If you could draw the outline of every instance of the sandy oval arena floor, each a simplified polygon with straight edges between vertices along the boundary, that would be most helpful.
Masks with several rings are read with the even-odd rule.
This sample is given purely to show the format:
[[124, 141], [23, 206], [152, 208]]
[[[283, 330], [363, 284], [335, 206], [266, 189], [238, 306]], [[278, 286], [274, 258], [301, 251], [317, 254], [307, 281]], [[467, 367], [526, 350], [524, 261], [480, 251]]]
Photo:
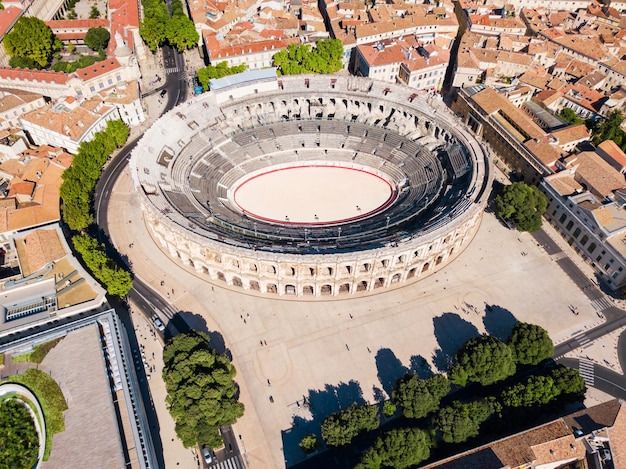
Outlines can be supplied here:
[[339, 166], [315, 166], [310, 165], [284, 168], [262, 173], [238, 182], [232, 196], [237, 206], [248, 215], [260, 220], [278, 223], [299, 224], [335, 224], [353, 220], [371, 215], [386, 207], [393, 201], [394, 191], [390, 183], [380, 176], [366, 170]]

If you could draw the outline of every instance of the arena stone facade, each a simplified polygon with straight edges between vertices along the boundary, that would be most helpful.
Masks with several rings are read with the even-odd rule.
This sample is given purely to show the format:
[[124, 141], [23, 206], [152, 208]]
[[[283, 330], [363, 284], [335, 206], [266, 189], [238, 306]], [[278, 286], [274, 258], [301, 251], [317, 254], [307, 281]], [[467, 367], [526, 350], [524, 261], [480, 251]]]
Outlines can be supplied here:
[[[155, 239], [171, 257], [192, 268], [210, 281], [261, 293], [302, 297], [332, 297], [371, 292], [423, 278], [446, 265], [466, 248], [478, 229], [491, 184], [491, 164], [481, 146], [436, 97], [398, 86], [357, 77], [311, 76], [248, 78], [244, 76], [235, 83], [199, 96], [167, 113], [148, 130], [132, 155], [130, 164], [135, 187], [141, 197], [146, 221]], [[369, 218], [335, 226], [292, 227], [249, 219], [229, 202], [233, 184], [245, 175], [280, 166], [311, 164], [318, 162], [366, 168], [395, 183], [398, 194], [395, 203]]]

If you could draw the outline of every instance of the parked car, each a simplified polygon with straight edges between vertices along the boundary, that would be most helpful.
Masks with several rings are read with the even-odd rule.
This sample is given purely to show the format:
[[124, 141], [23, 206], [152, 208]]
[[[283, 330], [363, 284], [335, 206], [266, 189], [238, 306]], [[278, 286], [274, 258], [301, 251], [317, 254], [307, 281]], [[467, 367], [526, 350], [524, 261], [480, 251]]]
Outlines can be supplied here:
[[160, 97], [162, 98], [166, 95], [167, 91], [168, 90], [164, 89], [160, 92]]
[[205, 447], [202, 447], [202, 453], [205, 463], [207, 463], [207, 464], [212, 462], [212, 455], [210, 449]]

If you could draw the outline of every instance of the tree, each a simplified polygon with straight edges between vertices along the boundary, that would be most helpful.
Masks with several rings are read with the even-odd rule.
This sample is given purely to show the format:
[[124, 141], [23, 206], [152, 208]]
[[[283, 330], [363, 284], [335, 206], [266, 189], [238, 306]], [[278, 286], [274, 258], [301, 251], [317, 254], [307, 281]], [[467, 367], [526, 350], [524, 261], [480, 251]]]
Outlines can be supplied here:
[[16, 399], [8, 399], [0, 401], [0, 469], [27, 469], [35, 466], [37, 462], [39, 447], [39, 439], [33, 419], [25, 404]]
[[41, 68], [47, 65], [55, 51], [61, 50], [62, 44], [60, 40], [54, 36], [51, 29], [40, 19], [32, 16], [21, 16], [18, 20], [10, 33], [6, 34], [3, 42], [7, 53], [11, 58], [16, 57], [23, 57], [32, 59]]
[[108, 30], [102, 27], [97, 27], [93, 28], [89, 28], [84, 39], [85, 44], [91, 49], [95, 51], [104, 50], [107, 46], [110, 39], [110, 34]]
[[114, 141], [116, 148], [122, 147], [126, 142], [128, 138], [129, 134], [129, 127], [120, 120], [112, 120], [107, 122], [107, 125], [105, 131], [108, 136]]
[[537, 405], [544, 405], [555, 399], [560, 393], [553, 379], [548, 376], [531, 376], [524, 382], [509, 387], [502, 391], [500, 398], [503, 404], [508, 407], [531, 407]]
[[547, 197], [536, 187], [528, 185], [523, 182], [516, 182], [509, 185], [505, 185], [495, 199], [497, 215], [504, 219], [512, 221], [519, 231], [536, 231], [541, 227], [542, 221], [542, 216], [547, 209]]
[[537, 325], [520, 322], [515, 325], [508, 343], [513, 353], [513, 356], [516, 362], [525, 365], [535, 365], [552, 356], [554, 352], [554, 345], [546, 330]]
[[500, 412], [501, 406], [493, 396], [487, 398], [463, 404], [458, 401], [454, 401], [451, 405], [440, 410], [434, 419], [434, 428], [442, 434], [442, 438], [445, 442], [452, 443], [459, 443], [464, 441], [479, 434], [480, 425], [492, 415]]
[[624, 137], [624, 131], [620, 128], [624, 120], [624, 115], [620, 109], [616, 109], [609, 113], [604, 120], [603, 120], [593, 128], [592, 135], [592, 143], [597, 146], [604, 141], [609, 140], [613, 140], [618, 146], [623, 147], [626, 143]]
[[174, 17], [167, 21], [165, 25], [165, 36], [170, 45], [174, 46], [179, 52], [195, 47], [199, 41], [199, 35], [192, 20], [183, 15]]
[[567, 367], [563, 365], [558, 365], [552, 370], [551, 370], [548, 376], [553, 379], [556, 387], [559, 391], [564, 401], [576, 402], [584, 399], [586, 391], [586, 385], [578, 370]]
[[316, 41], [316, 46], [312, 49], [309, 44], [298, 45], [294, 44], [290, 44], [286, 50], [278, 51], [273, 58], [273, 65], [277, 67], [280, 74], [289, 75], [304, 73], [322, 73], [329, 74], [341, 70], [342, 66], [343, 46], [340, 40], [336, 39], [325, 39]]
[[326, 444], [332, 446], [340, 446], [348, 444], [361, 432], [374, 430], [379, 427], [380, 423], [377, 406], [373, 405], [360, 405], [354, 404], [349, 408], [331, 415], [322, 422], [321, 431], [322, 437]]
[[170, 340], [166, 345], [163, 352], [164, 365], [163, 374], [167, 392], [166, 400], [170, 413], [175, 421], [175, 431], [185, 447], [191, 447], [198, 444], [214, 448], [223, 445], [219, 430], [220, 426], [233, 424], [244, 413], [244, 406], [237, 400], [238, 388], [233, 379], [237, 372], [228, 358], [209, 347], [209, 336], [201, 332], [191, 330], [187, 333], [181, 333]]
[[565, 107], [558, 112], [558, 116], [567, 123], [571, 125], [575, 125], [585, 123], [585, 119], [580, 118], [571, 108]]
[[516, 367], [511, 349], [504, 343], [491, 336], [483, 336], [468, 340], [462, 348], [456, 353], [456, 363], [450, 372], [450, 380], [455, 383], [464, 386], [466, 381], [475, 382], [484, 385], [489, 385], [509, 377], [515, 373]]
[[13, 68], [34, 69], [41, 69], [40, 65], [32, 59], [28, 57], [19, 57], [15, 56], [17, 57], [12, 57], [9, 61], [9, 66]]
[[422, 418], [438, 409], [441, 400], [450, 390], [450, 383], [445, 376], [438, 374], [423, 380], [414, 374], [408, 374], [399, 380], [397, 386], [392, 392], [392, 398], [395, 404], [402, 408], [404, 416], [410, 418]]
[[153, 52], [166, 40], [166, 34], [165, 23], [156, 18], [145, 16], [143, 21], [140, 23], [139, 34], [152, 52]]
[[382, 467], [391, 467], [397, 469], [404, 469], [416, 465], [425, 460], [430, 456], [430, 449], [434, 444], [433, 434], [417, 428], [402, 428], [391, 430], [379, 437], [372, 448], [364, 453], [361, 461], [360, 466], [369, 469], [376, 469]]
[[100, 17], [100, 12], [98, 8], [95, 5], [91, 7], [89, 18], [92, 19], [96, 19]]
[[231, 75], [244, 72], [247, 68], [246, 64], [242, 64], [228, 68], [228, 64], [225, 60], [214, 65], [210, 65], [206, 67], [198, 69], [197, 74], [198, 80], [206, 92], [209, 88], [209, 82], [211, 79], [220, 78]]
[[302, 451], [308, 454], [313, 452], [317, 449], [318, 445], [317, 438], [315, 434], [310, 434], [303, 437], [298, 446], [302, 449]]
[[391, 401], [388, 400], [384, 402], [383, 407], [383, 413], [386, 417], [390, 417], [394, 415], [396, 412], [397, 408], [395, 404]]

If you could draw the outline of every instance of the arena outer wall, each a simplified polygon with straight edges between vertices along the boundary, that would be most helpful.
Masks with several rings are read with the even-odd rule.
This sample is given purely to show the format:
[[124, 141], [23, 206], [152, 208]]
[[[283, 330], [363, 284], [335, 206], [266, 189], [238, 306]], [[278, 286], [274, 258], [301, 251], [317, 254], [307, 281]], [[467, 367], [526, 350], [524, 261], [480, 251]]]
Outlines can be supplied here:
[[[479, 227], [492, 182], [491, 163], [480, 145], [438, 98], [430, 94], [365, 78], [309, 75], [277, 77], [271, 72], [236, 78], [175, 108], [157, 121], [145, 134], [132, 155], [130, 165], [134, 185], [141, 198], [146, 222], [153, 236], [173, 259], [192, 267], [209, 281], [265, 294], [330, 298], [372, 292], [417, 280], [438, 271], [462, 252], [470, 243]], [[375, 170], [398, 155], [398, 145], [384, 157], [368, 158], [365, 135], [359, 141], [347, 135], [321, 136], [313, 131], [309, 137], [286, 136], [273, 142], [258, 141], [259, 155], [251, 155], [251, 146], [235, 151], [234, 139], [243, 132], [290, 121], [336, 123], [344, 133], [349, 133], [351, 122], [390, 132], [431, 150], [452, 142], [462, 146], [468, 167], [462, 194], [438, 207], [428, 206], [428, 197], [419, 207], [430, 210], [428, 220], [420, 225], [398, 219], [398, 226], [390, 227], [390, 218], [385, 211], [370, 221], [372, 235], [359, 241], [356, 224], [352, 228], [354, 243], [340, 244], [347, 237], [336, 226], [317, 232], [305, 229], [302, 240], [291, 238], [284, 242], [273, 242], [270, 230], [276, 226], [264, 227], [241, 216], [240, 223], [229, 223], [219, 214], [229, 210], [227, 196], [233, 182], [248, 170], [273, 167], [277, 163], [267, 156], [273, 151], [282, 165], [291, 164], [279, 142], [296, 141], [301, 160], [311, 162], [325, 149], [323, 160], [348, 165], [347, 150], [365, 167]], [[219, 156], [228, 163], [198, 166], [198, 162], [207, 153]], [[392, 179], [400, 170], [389, 164], [384, 176]], [[336, 230], [337, 244], [328, 246], [328, 230]], [[197, 193], [215, 191], [205, 206]], [[317, 238], [326, 240], [323, 250], [316, 247]], [[342, 139], [341, 150], [335, 145], [338, 138]], [[201, 166], [207, 173], [197, 174]], [[299, 155], [292, 147], [288, 153]], [[386, 146], [381, 140], [376, 148]], [[234, 212], [232, 221], [241, 215]]]

